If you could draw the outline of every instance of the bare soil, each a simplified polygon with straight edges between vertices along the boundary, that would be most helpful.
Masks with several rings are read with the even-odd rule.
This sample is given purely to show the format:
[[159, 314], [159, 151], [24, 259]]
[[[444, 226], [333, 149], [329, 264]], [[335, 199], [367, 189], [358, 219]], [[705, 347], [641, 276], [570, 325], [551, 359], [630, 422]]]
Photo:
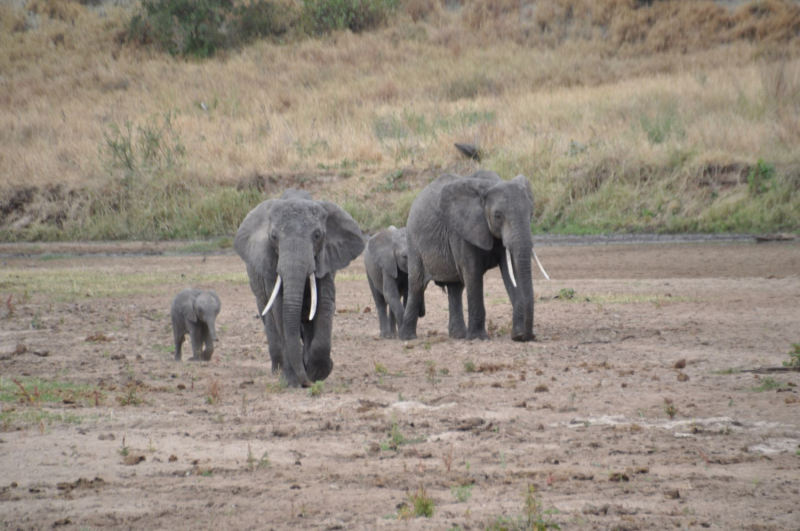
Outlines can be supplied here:
[[[305, 390], [281, 389], [270, 371], [266, 343], [241, 261], [235, 256], [101, 256], [4, 258], [0, 274], [0, 395], [3, 399], [0, 439], [0, 522], [7, 529], [480, 529], [524, 516], [525, 494], [533, 484], [542, 519], [569, 529], [656, 529], [685, 528], [795, 530], [800, 527], [800, 394], [800, 373], [754, 374], [739, 370], [780, 366], [800, 336], [800, 244], [708, 244], [567, 246], [541, 247], [538, 252], [554, 281], [536, 280], [535, 343], [520, 344], [509, 340], [510, 307], [498, 271], [487, 273], [486, 302], [491, 342], [467, 342], [447, 339], [447, 297], [432, 285], [427, 292], [428, 317], [420, 320], [417, 342], [382, 340], [361, 259], [338, 275], [332, 374], [317, 398]], [[222, 299], [217, 350], [210, 363], [173, 363], [168, 311], [172, 297], [188, 283], [216, 289]], [[432, 518], [398, 518], [421, 485], [435, 504]], [[85, 286], [87, 277], [114, 289]]]

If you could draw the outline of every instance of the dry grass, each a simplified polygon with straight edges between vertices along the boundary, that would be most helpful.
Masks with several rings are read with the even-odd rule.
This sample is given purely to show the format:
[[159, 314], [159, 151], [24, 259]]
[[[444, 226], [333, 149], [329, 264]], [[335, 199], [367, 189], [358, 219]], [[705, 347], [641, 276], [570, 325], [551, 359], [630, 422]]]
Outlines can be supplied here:
[[[634, 0], [553, 0], [532, 5], [508, 0], [475, 0], [454, 11], [433, 0], [407, 0], [399, 17], [387, 29], [365, 34], [338, 33], [324, 39], [296, 39], [284, 45], [264, 42], [202, 62], [179, 60], [121, 43], [120, 36], [131, 11], [108, 6], [95, 11], [77, 3], [36, 0], [27, 4], [34, 18], [11, 6], [0, 7], [0, 172], [3, 189], [36, 185], [35, 200], [19, 198], [0, 203], [2, 239], [123, 238], [139, 223], [148, 225], [132, 235], [144, 238], [194, 237], [228, 233], [252, 204], [289, 186], [304, 186], [323, 196], [361, 209], [359, 221], [369, 229], [403, 220], [415, 192], [440, 170], [461, 163], [453, 142], [475, 142], [487, 155], [484, 165], [508, 177], [525, 172], [532, 180], [540, 223], [557, 230], [796, 230], [800, 224], [800, 201], [797, 196], [800, 162], [800, 64], [797, 58], [800, 9], [795, 3], [766, 0], [731, 10], [712, 2], [664, 1], [640, 9]], [[123, 174], [109, 165], [106, 140], [113, 127], [133, 123], [133, 132], [172, 112], [171, 129], [186, 151], [181, 163], [162, 172], [139, 172], [133, 193], [119, 187]], [[762, 214], [765, 198], [748, 198], [746, 187], [716, 180], [719, 168], [737, 167], [739, 182], [760, 158], [777, 166], [778, 174], [769, 213]], [[211, 201], [206, 210], [224, 212], [196, 234], [181, 218], [201, 196]], [[399, 181], [392, 177], [395, 168], [413, 169]], [[142, 211], [126, 220], [120, 210]], [[103, 217], [95, 226], [86, 219]], [[134, 194], [140, 201], [120, 200]], [[432, 169], [415, 177], [417, 169]]]

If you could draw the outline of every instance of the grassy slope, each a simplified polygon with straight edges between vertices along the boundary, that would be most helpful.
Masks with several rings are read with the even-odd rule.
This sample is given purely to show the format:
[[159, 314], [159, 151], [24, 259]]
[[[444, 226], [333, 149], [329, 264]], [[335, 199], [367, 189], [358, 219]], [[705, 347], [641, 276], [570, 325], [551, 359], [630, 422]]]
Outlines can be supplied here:
[[364, 34], [339, 33], [323, 39], [291, 39], [287, 45], [264, 42], [202, 62], [178, 60], [117, 42], [131, 11], [109, 7], [94, 12], [76, 3], [29, 2], [38, 12], [38, 27], [25, 28], [23, 11], [0, 7], [0, 176], [0, 240], [188, 238], [231, 235], [252, 206], [292, 185], [310, 188], [316, 196], [340, 202], [367, 230], [403, 223], [414, 195], [441, 171], [471, 171], [452, 146], [454, 142], [477, 142], [486, 155], [482, 164], [509, 179], [520, 172], [530, 177], [537, 200], [535, 230], [568, 232], [629, 231], [800, 231], [800, 70], [796, 33], [800, 20], [796, 4], [760, 1], [760, 13], [746, 6], [731, 14], [709, 2], [657, 2], [653, 8], [632, 9], [633, 2], [570, 2], [555, 0], [519, 14], [517, 1], [477, 0], [454, 12], [431, 2], [409, 2], [388, 28]]

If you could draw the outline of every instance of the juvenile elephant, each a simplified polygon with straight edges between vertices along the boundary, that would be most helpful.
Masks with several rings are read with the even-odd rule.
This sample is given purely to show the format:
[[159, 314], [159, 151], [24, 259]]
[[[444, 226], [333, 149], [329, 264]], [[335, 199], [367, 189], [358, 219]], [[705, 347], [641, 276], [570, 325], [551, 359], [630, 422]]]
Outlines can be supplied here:
[[281, 198], [262, 202], [249, 213], [237, 231], [234, 244], [235, 250], [245, 262], [250, 283], [265, 330], [274, 375], [280, 371], [287, 384], [293, 387], [305, 386], [328, 377], [334, 366], [330, 357], [333, 319], [335, 311], [335, 291], [334, 280], [336, 271], [345, 267], [363, 251], [365, 245], [362, 233], [353, 219], [342, 209], [333, 203], [313, 200], [307, 192], [288, 190]]
[[[376, 306], [382, 338], [396, 338], [396, 327], [403, 323], [404, 309], [408, 295], [408, 279], [407, 232], [405, 228], [398, 229], [392, 226], [373, 236], [368, 242], [364, 256], [365, 267], [371, 292]], [[424, 303], [419, 315], [424, 316]], [[387, 316], [387, 303], [389, 310]]]
[[214, 343], [217, 339], [215, 327], [215, 320], [221, 309], [221, 302], [214, 290], [203, 291], [198, 289], [185, 289], [176, 295], [173, 301], [171, 309], [171, 315], [175, 344], [175, 361], [180, 361], [182, 356], [181, 351], [185, 336], [188, 332], [190, 337], [193, 354], [192, 361], [209, 361], [214, 351]]
[[[440, 176], [421, 192], [413, 202], [407, 223], [408, 245], [409, 297], [400, 331], [400, 339], [415, 339], [419, 305], [426, 285], [431, 280], [447, 288], [449, 303], [449, 336], [455, 338], [486, 339], [483, 276], [486, 271], [499, 265], [504, 283], [513, 308], [512, 340], [528, 341], [534, 338], [533, 327], [534, 310], [531, 268], [532, 243], [530, 227], [533, 211], [533, 194], [527, 178], [521, 175], [509, 181], [504, 181], [495, 172], [479, 171], [465, 178], [449, 174]], [[462, 293], [466, 285], [470, 326], [465, 326], [463, 314]]]

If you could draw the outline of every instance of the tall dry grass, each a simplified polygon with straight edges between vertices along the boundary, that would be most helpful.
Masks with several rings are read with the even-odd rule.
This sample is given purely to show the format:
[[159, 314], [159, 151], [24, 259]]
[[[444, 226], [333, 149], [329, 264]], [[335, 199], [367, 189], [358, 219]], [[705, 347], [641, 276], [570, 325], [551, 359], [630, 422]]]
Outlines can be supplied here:
[[[202, 62], [177, 59], [124, 43], [124, 28], [131, 8], [89, 8], [77, 3], [34, 0], [25, 11], [9, 5], [0, 7], [0, 166], [2, 195], [16, 199], [0, 204], [4, 238], [116, 238], [128, 235], [149, 238], [187, 237], [227, 233], [253, 203], [290, 185], [312, 187], [318, 195], [347, 204], [366, 228], [401, 222], [414, 195], [438, 171], [461, 163], [453, 142], [476, 142], [485, 154], [484, 165], [508, 177], [524, 172], [536, 191], [538, 222], [549, 230], [797, 230], [800, 225], [800, 201], [797, 193], [800, 164], [800, 62], [797, 58], [800, 9], [795, 3], [764, 0], [730, 10], [713, 2], [608, 0], [552, 0], [533, 3], [505, 0], [474, 0], [454, 9], [435, 0], [407, 0], [400, 15], [383, 30], [356, 35], [344, 31], [319, 40], [296, 38], [284, 44], [264, 42]], [[180, 198], [143, 210], [142, 203], [120, 203], [120, 183], [126, 175], [109, 163], [108, 138], [130, 122], [134, 135], [167, 112], [172, 116], [171, 129], [186, 151], [180, 163], [158, 173], [139, 172], [135, 192], [149, 204], [167, 196]], [[195, 234], [186, 214], [198, 200], [211, 196], [216, 200], [205, 208], [230, 211]], [[760, 159], [776, 167], [773, 187], [761, 194], [748, 193], [746, 179]], [[18, 193], [23, 187], [38, 187], [35, 202]]]

